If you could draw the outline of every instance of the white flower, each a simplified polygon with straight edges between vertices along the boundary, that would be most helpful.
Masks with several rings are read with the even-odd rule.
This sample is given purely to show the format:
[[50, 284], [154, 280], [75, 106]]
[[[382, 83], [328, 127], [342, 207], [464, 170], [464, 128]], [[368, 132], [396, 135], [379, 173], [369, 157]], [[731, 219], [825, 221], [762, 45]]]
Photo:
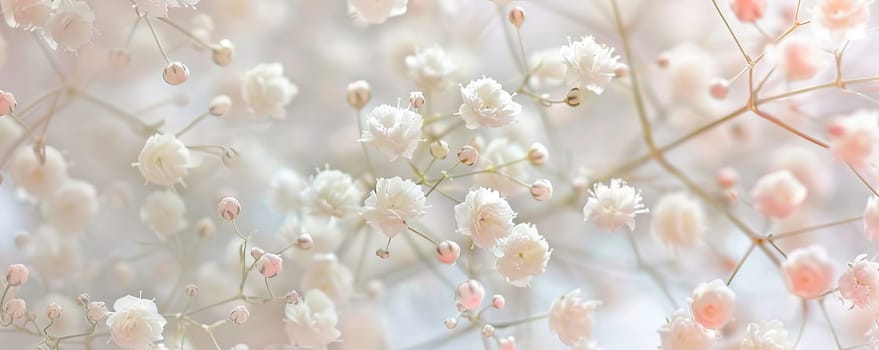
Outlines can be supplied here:
[[26, 30], [32, 30], [45, 24], [51, 13], [51, 0], [0, 0], [0, 8], [7, 24], [13, 28], [20, 28]]
[[534, 52], [531, 56], [529, 60], [530, 65], [529, 69], [533, 72], [529, 80], [529, 84], [536, 89], [545, 89], [560, 86], [564, 84], [567, 76], [567, 67], [563, 59], [559, 49], [547, 49], [540, 51]]
[[388, 18], [402, 15], [407, 12], [407, 8], [408, 0], [348, 0], [349, 14], [357, 20], [370, 24], [380, 24], [385, 22]]
[[488, 144], [480, 155], [480, 162], [487, 167], [491, 166], [502, 172], [505, 176], [490, 172], [476, 175], [477, 182], [496, 189], [505, 194], [512, 194], [524, 190], [524, 187], [510, 178], [523, 182], [527, 182], [529, 166], [527, 162], [520, 161], [528, 156], [527, 151], [518, 143], [512, 141], [504, 137], [494, 139]]
[[339, 320], [334, 303], [328, 296], [318, 289], [311, 289], [305, 293], [304, 299], [295, 304], [287, 304], [285, 311], [285, 330], [291, 344], [303, 348], [321, 350], [325, 350], [328, 344], [338, 341], [341, 334], [336, 327]]
[[758, 323], [749, 323], [746, 329], [746, 334], [740, 344], [742, 350], [791, 350], [792, 346], [788, 339], [788, 333], [784, 328], [782, 321], [772, 320], [774, 321], [762, 321]]
[[260, 116], [269, 116], [275, 119], [286, 119], [286, 113], [285, 108], [298, 93], [298, 87], [290, 82], [284, 75], [284, 67], [279, 63], [272, 63], [270, 64], [262, 64], [255, 66], [245, 73], [242, 78], [241, 91], [243, 99], [247, 107], [254, 113]]
[[74, 275], [83, 267], [83, 251], [79, 238], [67, 235], [60, 235], [50, 225], [45, 225], [38, 228], [35, 234], [27, 235], [27, 242], [24, 248], [23, 253], [43, 278], [51, 281], [66, 278]]
[[634, 231], [636, 215], [649, 212], [642, 202], [640, 190], [628, 185], [622, 179], [612, 179], [609, 186], [602, 183], [595, 183], [590, 191], [590, 196], [583, 208], [584, 221], [590, 221], [599, 228], [615, 230], [624, 225]]
[[496, 265], [498, 272], [505, 276], [506, 280], [511, 284], [518, 287], [528, 286], [532, 277], [540, 275], [544, 272], [552, 251], [543, 236], [539, 234], [535, 226], [531, 224], [520, 223], [513, 227], [511, 234], [498, 240], [495, 254], [497, 258]]
[[112, 342], [126, 350], [146, 350], [151, 349], [153, 343], [163, 339], [162, 333], [167, 321], [158, 312], [156, 305], [152, 300], [142, 299], [128, 295], [116, 300], [113, 307], [114, 310], [105, 322], [110, 330]]
[[448, 84], [450, 75], [456, 68], [450, 57], [443, 49], [438, 46], [433, 46], [426, 49], [416, 49], [415, 54], [405, 57], [405, 63], [407, 67], [409, 77], [421, 88], [429, 91], [432, 90], [436, 91], [444, 89]]
[[322, 216], [342, 219], [350, 217], [357, 214], [360, 209], [360, 202], [363, 195], [362, 191], [354, 182], [350, 175], [338, 170], [326, 169], [320, 171], [310, 179], [308, 186], [303, 192], [303, 199], [309, 213], [318, 216]]
[[413, 154], [422, 138], [422, 131], [423, 119], [421, 115], [413, 111], [382, 104], [371, 111], [366, 117], [366, 124], [361, 137], [358, 141], [371, 144], [380, 150], [387, 157], [389, 161], [393, 161], [400, 157], [411, 159]]
[[459, 109], [459, 114], [465, 122], [465, 127], [469, 129], [475, 129], [481, 126], [486, 127], [500, 127], [508, 125], [516, 119], [521, 112], [521, 105], [512, 100], [512, 95], [504, 90], [498, 82], [490, 78], [483, 77], [460, 88], [463, 102]]
[[45, 163], [41, 163], [37, 155], [31, 147], [23, 147], [17, 150], [12, 159], [10, 165], [10, 171], [12, 180], [19, 186], [25, 189], [32, 196], [43, 199], [47, 199], [68, 180], [67, 168], [67, 164], [64, 158], [60, 152], [51, 146], [45, 146]]
[[704, 211], [700, 202], [681, 192], [665, 195], [655, 204], [651, 221], [651, 232], [656, 241], [665, 245], [669, 250], [674, 251], [681, 247], [691, 247], [697, 245], [706, 229], [706, 220]]
[[54, 48], [59, 46], [68, 51], [77, 51], [84, 45], [90, 42], [94, 32], [94, 24], [95, 16], [93, 12], [85, 1], [73, 0], [62, 0], [54, 6], [54, 12], [49, 18], [45, 25], [46, 32], [52, 37], [45, 37], [50, 46]]
[[407, 221], [425, 215], [426, 199], [422, 187], [408, 179], [403, 180], [399, 177], [394, 177], [389, 179], [381, 178], [377, 181], [376, 188], [365, 201], [362, 214], [367, 223], [391, 238], [402, 232], [406, 231], [408, 227]]
[[867, 204], [863, 214], [863, 220], [865, 233], [868, 239], [872, 241], [879, 237], [879, 197], [874, 195], [868, 198]]
[[615, 70], [620, 67], [619, 56], [614, 56], [614, 49], [598, 43], [590, 36], [581, 36], [580, 41], [573, 41], [569, 38], [569, 44], [561, 48], [562, 61], [567, 65], [567, 74], [569, 82], [580, 88], [584, 88], [599, 95], [603, 92], [605, 87], [615, 76]]
[[513, 220], [516, 214], [505, 199], [501, 197], [499, 192], [486, 188], [480, 187], [467, 193], [464, 203], [457, 204], [454, 208], [458, 232], [466, 236], [471, 236], [474, 244], [479, 247], [489, 249], [494, 247], [498, 240], [510, 234], [513, 228]]
[[179, 140], [172, 134], [155, 134], [148, 138], [138, 157], [138, 161], [134, 164], [147, 182], [165, 186], [171, 186], [177, 183], [183, 183], [183, 179], [188, 173], [188, 169], [192, 166], [191, 153], [184, 143]]
[[779, 170], [760, 177], [754, 185], [751, 191], [751, 195], [754, 207], [763, 214], [768, 217], [783, 218], [790, 215], [801, 207], [806, 198], [808, 191], [790, 171], [786, 170]]
[[160, 239], [164, 239], [181, 231], [187, 226], [187, 222], [184, 216], [186, 209], [184, 201], [176, 192], [170, 191], [156, 191], [149, 194], [143, 206], [140, 211], [140, 217], [141, 221], [149, 226], [157, 235]]
[[66, 233], [82, 233], [85, 229], [94, 219], [98, 212], [99, 206], [96, 191], [94, 186], [86, 182], [77, 180], [69, 180], [56, 191], [46, 203], [45, 209], [46, 217], [51, 224], [60, 231]]
[[148, 15], [154, 17], [167, 17], [168, 8], [172, 7], [176, 8], [182, 6], [195, 6], [200, 0], [177, 0], [134, 0], [135, 6]]
[[277, 171], [273, 174], [270, 181], [268, 197], [269, 197], [269, 204], [275, 209], [281, 212], [294, 212], [301, 208], [302, 200], [301, 193], [307, 185], [304, 179], [298, 173], [291, 169], [284, 168]]
[[352, 273], [345, 265], [339, 262], [335, 255], [331, 254], [320, 254], [314, 256], [312, 261], [307, 267], [302, 277], [301, 284], [301, 288], [305, 290], [318, 289], [325, 293], [335, 303], [340, 305], [345, 304], [350, 300], [354, 290]]
[[733, 308], [735, 300], [735, 294], [721, 279], [716, 279], [709, 282], [701, 284], [694, 289], [691, 296], [691, 311], [695, 320], [707, 329], [711, 329], [718, 330], [724, 327], [732, 318]]
[[715, 336], [712, 331], [706, 329], [700, 324], [693, 320], [687, 312], [682, 309], [678, 309], [671, 317], [667, 323], [658, 330], [661, 340], [660, 350], [710, 350]]
[[570, 292], [553, 302], [548, 315], [549, 327], [552, 332], [565, 344], [572, 347], [583, 339], [591, 339], [592, 335], [593, 320], [592, 317], [595, 310], [602, 303], [599, 301], [583, 301], [580, 296], [580, 290], [577, 289]]

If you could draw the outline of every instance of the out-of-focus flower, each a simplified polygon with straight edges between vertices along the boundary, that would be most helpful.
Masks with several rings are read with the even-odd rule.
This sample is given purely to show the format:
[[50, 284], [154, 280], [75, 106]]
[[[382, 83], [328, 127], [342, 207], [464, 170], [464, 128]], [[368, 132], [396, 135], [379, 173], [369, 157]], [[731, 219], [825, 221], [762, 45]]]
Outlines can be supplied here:
[[614, 55], [614, 49], [598, 42], [591, 36], [581, 36], [579, 41], [573, 41], [569, 38], [569, 44], [561, 48], [562, 61], [566, 64], [568, 81], [576, 87], [588, 90], [598, 95], [602, 94], [607, 84], [614, 78], [616, 70], [620, 67], [619, 56]]
[[86, 182], [77, 180], [68, 180], [65, 184], [60, 187], [50, 198], [47, 202], [45, 208], [46, 217], [51, 224], [61, 232], [68, 233], [82, 233], [86, 228], [94, 219], [98, 212], [99, 207], [97, 194], [94, 186]]
[[788, 350], [792, 349], [792, 345], [788, 339], [788, 333], [784, 328], [782, 321], [772, 320], [774, 321], [762, 321], [758, 323], [749, 323], [746, 329], [745, 334], [740, 344], [741, 350]]
[[116, 300], [113, 307], [114, 311], [107, 318], [106, 323], [110, 331], [112, 341], [118, 346], [127, 350], [139, 350], [148, 349], [154, 342], [164, 339], [162, 333], [167, 321], [159, 313], [155, 304], [152, 300], [142, 299], [128, 295]]
[[620, 179], [612, 179], [609, 186], [602, 183], [595, 183], [590, 191], [590, 196], [583, 208], [584, 221], [589, 221], [599, 228], [615, 231], [624, 225], [633, 231], [635, 227], [635, 215], [649, 212], [642, 202], [641, 192]]
[[787, 170], [780, 170], [765, 175], [759, 178], [754, 185], [751, 191], [751, 195], [754, 207], [763, 214], [768, 217], [783, 218], [788, 216], [800, 208], [805, 200], [808, 192], [806, 188]]
[[819, 245], [812, 245], [808, 247], [797, 249], [788, 254], [787, 258], [782, 265], [783, 275], [789, 290], [796, 295], [802, 298], [813, 298], [818, 296], [830, 289], [833, 281], [833, 264], [830, 260], [824, 248]]
[[275, 119], [285, 119], [287, 115], [285, 108], [298, 93], [298, 87], [289, 81], [284, 74], [284, 68], [280, 63], [259, 64], [246, 72], [242, 78], [241, 91], [243, 99], [247, 107], [255, 114], [259, 116], [269, 116]]
[[76, 0], [61, 0], [53, 5], [54, 11], [48, 19], [45, 25], [46, 32], [51, 36], [46, 38], [51, 47], [57, 46], [69, 51], [77, 51], [84, 45], [91, 41], [94, 31], [94, 25], [95, 15], [89, 6], [87, 2]]
[[411, 159], [413, 154], [422, 138], [422, 130], [423, 118], [420, 114], [411, 110], [394, 107], [384, 104], [372, 110], [366, 117], [366, 125], [359, 141], [373, 145], [388, 157], [388, 161], [393, 161], [400, 157]]
[[802, 36], [796, 36], [784, 39], [780, 45], [771, 52], [774, 56], [784, 74], [787, 79], [792, 81], [809, 79], [815, 76], [826, 64], [825, 55], [814, 43], [812, 40]]
[[352, 273], [344, 264], [340, 263], [334, 254], [320, 254], [314, 256], [312, 261], [306, 268], [301, 281], [301, 288], [304, 290], [319, 289], [338, 305], [344, 305], [350, 300], [354, 290]]
[[483, 284], [476, 280], [468, 280], [461, 283], [455, 288], [455, 299], [458, 304], [465, 309], [470, 310], [476, 310], [481, 305], [485, 295], [485, 290]]
[[169, 7], [175, 8], [182, 6], [195, 6], [201, 0], [134, 0], [135, 6], [140, 10], [150, 16], [157, 17], [166, 17]]
[[407, 12], [407, 8], [408, 0], [348, 0], [348, 4], [349, 12], [356, 20], [360, 20], [369, 24], [380, 24], [385, 22], [388, 18], [402, 15]]
[[545, 89], [564, 85], [567, 78], [567, 66], [559, 49], [548, 49], [540, 51], [534, 52], [529, 59], [530, 66], [529, 68], [532, 73], [529, 79], [529, 85], [536, 89]]
[[716, 279], [709, 282], [701, 284], [694, 289], [691, 296], [691, 311], [696, 322], [697, 322], [707, 329], [718, 330], [724, 327], [732, 318], [733, 308], [735, 301], [735, 294], [721, 279]]
[[302, 198], [301, 194], [306, 186], [305, 180], [295, 171], [291, 169], [285, 168], [273, 173], [270, 181], [268, 194], [269, 200], [269, 204], [275, 209], [281, 212], [294, 212], [299, 209], [302, 203]]
[[651, 231], [655, 240], [663, 244], [671, 251], [676, 251], [681, 247], [692, 247], [699, 243], [707, 227], [704, 210], [699, 202], [684, 193], [673, 193], [661, 197], [654, 207], [651, 222]]
[[417, 86], [428, 91], [438, 91], [442, 90], [448, 85], [450, 77], [456, 68], [453, 61], [445, 51], [438, 46], [434, 46], [424, 49], [416, 49], [415, 54], [405, 57], [405, 63], [407, 67], [409, 77], [414, 80]]
[[821, 28], [828, 31], [834, 40], [857, 40], [863, 38], [865, 33], [865, 27], [870, 15], [870, 7], [874, 0], [820, 0], [813, 9], [813, 20]]
[[475, 245], [481, 248], [489, 249], [494, 247], [500, 239], [510, 234], [513, 228], [513, 220], [516, 214], [505, 199], [501, 197], [499, 192], [486, 188], [481, 187], [468, 192], [464, 202], [459, 204], [454, 207], [457, 231], [466, 236], [471, 236]]
[[183, 183], [183, 178], [187, 175], [192, 164], [191, 153], [184, 143], [178, 139], [172, 134], [156, 134], [147, 139], [138, 157], [138, 161], [134, 164], [147, 182], [165, 186], [171, 186], [178, 183]]
[[141, 221], [149, 226], [157, 235], [161, 240], [180, 232], [187, 226], [187, 222], [185, 218], [186, 205], [181, 197], [175, 191], [156, 191], [147, 196], [146, 201], [140, 211], [140, 217]]
[[879, 263], [868, 260], [865, 254], [856, 257], [853, 262], [848, 263], [848, 269], [841, 275], [838, 283], [838, 287], [842, 298], [853, 303], [854, 306], [872, 311], [879, 310]]
[[856, 168], [863, 168], [874, 158], [879, 138], [879, 112], [873, 111], [860, 110], [849, 115], [835, 118], [828, 126], [830, 150], [836, 158]]
[[521, 112], [522, 106], [511, 99], [512, 95], [503, 89], [499, 83], [491, 78], [485, 77], [472, 81], [465, 86], [460, 87], [463, 103], [459, 109], [459, 114], [465, 123], [465, 127], [469, 129], [476, 129], [480, 126], [493, 128], [505, 126], [513, 122]]
[[10, 172], [12, 180], [19, 186], [23, 188], [32, 196], [42, 199], [49, 199], [68, 179], [67, 164], [61, 153], [56, 149], [50, 146], [45, 146], [44, 151], [44, 164], [31, 147], [23, 147], [17, 150], [13, 156], [10, 165]]
[[360, 203], [363, 193], [361, 189], [356, 185], [350, 175], [339, 170], [325, 169], [320, 171], [310, 179], [308, 186], [303, 192], [303, 200], [309, 213], [318, 216], [332, 217], [342, 219], [351, 217], [359, 212], [361, 207]]
[[501, 175], [490, 172], [476, 175], [476, 181], [485, 186], [491, 187], [502, 193], [509, 195], [519, 192], [525, 189], [522, 185], [510, 179], [511, 178], [523, 182], [527, 181], [528, 173], [528, 163], [520, 161], [528, 156], [527, 152], [522, 145], [505, 137], [500, 137], [492, 140], [484, 149], [479, 158], [480, 162], [486, 167], [495, 167], [506, 176]]
[[407, 221], [423, 216], [427, 207], [425, 203], [426, 199], [422, 188], [411, 180], [394, 177], [389, 179], [379, 178], [376, 184], [376, 188], [365, 201], [362, 214], [367, 223], [391, 238], [402, 232], [406, 231], [408, 227]]
[[548, 317], [550, 331], [556, 335], [566, 345], [573, 346], [582, 340], [592, 338], [593, 318], [593, 314], [595, 310], [601, 303], [600, 301], [585, 301], [580, 298], [580, 290], [576, 289], [566, 294], [555, 301], [551, 305]]
[[767, 7], [767, 0], [733, 0], [731, 4], [731, 8], [733, 12], [739, 20], [740, 22], [751, 23], [755, 22], [763, 17]]
[[329, 344], [338, 341], [341, 334], [336, 327], [339, 321], [335, 305], [331, 299], [319, 289], [310, 289], [305, 295], [301, 302], [293, 304], [285, 304], [285, 329], [291, 345], [318, 350], [325, 350]]
[[42, 26], [47, 22], [51, 14], [51, 0], [0, 0], [0, 8], [7, 24], [13, 28], [20, 28], [26, 30], [32, 30]]
[[519, 287], [524, 287], [529, 285], [532, 278], [543, 273], [552, 252], [543, 236], [539, 234], [535, 226], [531, 224], [521, 223], [513, 227], [510, 234], [498, 240], [495, 254], [497, 258], [496, 265], [498, 272], [502, 274], [510, 284]]
[[679, 309], [673, 313], [668, 322], [658, 330], [661, 340], [660, 350], [708, 350], [712, 347], [715, 336], [713, 331], [707, 329], [690, 317], [687, 310]]

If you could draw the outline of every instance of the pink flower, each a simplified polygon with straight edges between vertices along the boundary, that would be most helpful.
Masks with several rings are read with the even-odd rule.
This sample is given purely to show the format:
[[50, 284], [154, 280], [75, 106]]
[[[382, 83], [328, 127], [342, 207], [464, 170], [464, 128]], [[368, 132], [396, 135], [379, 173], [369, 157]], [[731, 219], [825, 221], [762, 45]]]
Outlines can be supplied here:
[[767, 0], [733, 0], [731, 7], [733, 12], [740, 21], [747, 23], [754, 22], [762, 18], [766, 10], [767, 4]]
[[813, 10], [814, 20], [820, 27], [829, 31], [834, 39], [856, 40], [864, 37], [865, 25], [869, 18], [870, 14], [870, 6], [874, 0], [820, 0]]
[[468, 280], [458, 285], [456, 289], [456, 302], [465, 308], [470, 310], [474, 310], [478, 308], [482, 302], [485, 295], [485, 290], [483, 286], [479, 281], [473, 280]]
[[271, 278], [276, 276], [278, 274], [283, 270], [283, 261], [278, 255], [269, 253], [268, 254], [264, 254], [256, 261], [255, 266], [256, 270], [267, 278]]
[[808, 39], [801, 37], [792, 37], [783, 41], [778, 48], [779, 60], [780, 65], [788, 80], [804, 80], [812, 78], [823, 66], [822, 58], [822, 53], [818, 47], [814, 45], [813, 40]]
[[807, 190], [793, 175], [789, 170], [780, 170], [765, 175], [758, 179], [751, 191], [752, 200], [756, 209], [768, 217], [782, 218], [788, 216], [798, 209], [803, 203], [807, 194]]
[[794, 294], [802, 298], [813, 298], [818, 296], [828, 290], [831, 286], [833, 275], [833, 266], [827, 255], [825, 249], [821, 246], [817, 245], [813, 245], [808, 247], [795, 250], [789, 254], [786, 261], [782, 264], [783, 274], [784, 278], [789, 290]]
[[710, 282], [701, 284], [693, 290], [691, 298], [691, 310], [695, 320], [705, 328], [717, 330], [723, 328], [732, 318], [733, 307], [735, 300], [735, 294], [724, 282], [719, 279], [715, 279]]
[[829, 138], [829, 147], [834, 157], [856, 168], [861, 168], [868, 164], [874, 154], [878, 142], [879, 144], [879, 125], [876, 124], [879, 119], [879, 112], [863, 111], [857, 111], [847, 116], [839, 117], [833, 120], [828, 126]]
[[879, 304], [879, 263], [866, 259], [866, 253], [856, 257], [854, 261], [848, 264], [848, 268], [842, 275], [839, 280], [839, 290], [842, 297], [860, 308], [865, 308], [871, 310], [878, 310]]

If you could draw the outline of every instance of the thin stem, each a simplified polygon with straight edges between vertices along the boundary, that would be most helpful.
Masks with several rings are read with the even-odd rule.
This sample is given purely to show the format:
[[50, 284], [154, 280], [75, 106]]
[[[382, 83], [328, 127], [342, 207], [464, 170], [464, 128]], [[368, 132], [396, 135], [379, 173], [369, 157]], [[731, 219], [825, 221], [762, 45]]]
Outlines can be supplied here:
[[735, 42], [738, 48], [745, 60], [749, 65], [753, 66], [753, 63], [750, 57], [744, 48], [727, 20], [718, 4], [717, 0], [711, 0], [717, 12], [728, 31], [731, 36]]
[[803, 228], [782, 233], [777, 234], [773, 234], [768, 237], [769, 240], [773, 241], [794, 236], [810, 232], [817, 230], [841, 225], [846, 224], [853, 222], [862, 220], [864, 218], [862, 216], [858, 216], [827, 223]]
[[834, 340], [837, 349], [843, 349], [839, 339], [836, 331], [828, 314], [824, 303], [825, 299], [821, 299], [819, 302], [819, 306], [821, 310], [823, 316], [827, 322], [830, 331]]
[[430, 242], [435, 246], [438, 246], [439, 244], [437, 241], [425, 234], [411, 227], [408, 227], [408, 230], [412, 232], [417, 234], [419, 236]]
[[167, 24], [173, 28], [179, 31], [204, 48], [210, 49], [211, 45], [205, 42], [193, 34], [188, 30], [184, 28], [176, 23], [166, 18], [162, 17], [157, 17], [157, 19]]
[[163, 57], [168, 64], [172, 63], [161, 43], [159, 39], [158, 35], [153, 26], [148, 16], [142, 14], [142, 17], [147, 24], [151, 33], [160, 52]]
[[729, 287], [735, 277], [738, 273], [745, 262], [753, 251], [757, 244], [754, 242], [752, 242], [747, 250], [735, 267], [728, 278], [726, 283]]

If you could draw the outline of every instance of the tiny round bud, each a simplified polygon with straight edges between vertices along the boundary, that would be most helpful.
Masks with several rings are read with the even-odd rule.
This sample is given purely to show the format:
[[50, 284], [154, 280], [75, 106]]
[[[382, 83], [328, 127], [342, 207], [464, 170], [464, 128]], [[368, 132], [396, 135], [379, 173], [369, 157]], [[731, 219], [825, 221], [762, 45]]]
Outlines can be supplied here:
[[720, 78], [715, 78], [710, 81], [709, 90], [710, 94], [713, 98], [721, 100], [727, 97], [729, 84], [727, 80]]
[[348, 84], [347, 89], [347, 101], [349, 105], [357, 109], [361, 109], [367, 104], [371, 97], [371, 88], [368, 82], [363, 80], [359, 80]]
[[197, 285], [193, 284], [189, 283], [191, 284], [187, 284], [184, 288], [184, 291], [185, 295], [189, 297], [193, 297], [197, 296], [199, 292], [199, 288]]
[[86, 315], [89, 320], [95, 322], [100, 321], [104, 319], [109, 315], [109, 311], [106, 306], [104, 302], [95, 301], [97, 302], [90, 302], [87, 307]]
[[29, 277], [29, 272], [28, 268], [24, 265], [20, 264], [13, 264], [8, 266], [6, 277], [6, 281], [8, 285], [13, 286], [19, 286], [27, 282]]
[[670, 62], [670, 57], [668, 53], [662, 53], [657, 57], [656, 62], [657, 66], [661, 68], [666, 68], [669, 66]]
[[495, 330], [494, 326], [487, 324], [482, 327], [481, 332], [483, 336], [487, 338], [493, 336], [495, 332]]
[[239, 164], [240, 158], [238, 151], [233, 148], [226, 148], [223, 155], [222, 160], [223, 164], [228, 168], [235, 168]]
[[199, 220], [196, 224], [196, 231], [199, 237], [204, 239], [213, 236], [216, 232], [216, 227], [212, 219], [208, 217], [204, 217]]
[[444, 319], [444, 324], [447, 329], [451, 330], [456, 328], [457, 324], [457, 319], [455, 318], [449, 318], [445, 320]]
[[565, 102], [568, 106], [572, 107], [576, 107], [580, 105], [582, 101], [582, 91], [578, 88], [574, 87], [567, 94], [565, 98]]
[[491, 300], [492, 306], [493, 307], [497, 309], [500, 309], [504, 307], [505, 303], [505, 297], [499, 294], [495, 294], [497, 295], [493, 295]]
[[225, 115], [230, 110], [232, 101], [228, 95], [222, 94], [216, 96], [211, 100], [208, 111], [212, 115], [217, 117]]
[[9, 316], [13, 319], [19, 319], [25, 316], [26, 312], [26, 302], [22, 299], [17, 298], [8, 300], [4, 305], [4, 313]]
[[288, 304], [298, 304], [300, 300], [300, 296], [297, 290], [291, 290], [286, 294], [285, 299]]
[[236, 198], [232, 197], [224, 197], [218, 204], [218, 211], [220, 215], [224, 220], [231, 221], [236, 219], [240, 213], [241, 209], [240, 203]]
[[460, 255], [460, 247], [455, 241], [446, 240], [439, 243], [436, 248], [436, 256], [439, 261], [445, 264], [454, 264]]
[[479, 153], [474, 147], [470, 146], [463, 146], [457, 155], [459, 160], [462, 164], [467, 166], [471, 166], [477, 163], [479, 157]]
[[283, 269], [283, 261], [281, 257], [275, 254], [271, 253], [267, 253], [260, 256], [260, 258], [256, 260], [255, 267], [259, 273], [268, 278], [272, 278], [278, 275]]
[[377, 256], [382, 259], [388, 259], [390, 256], [390, 251], [386, 248], [381, 248], [376, 251], [376, 256]]
[[265, 253], [265, 251], [263, 249], [255, 247], [253, 247], [250, 252], [250, 255], [255, 259], [260, 259]]
[[474, 310], [478, 308], [482, 302], [485, 295], [485, 291], [483, 286], [479, 281], [473, 280], [468, 280], [463, 282], [456, 287], [456, 302], [460, 303], [466, 310]]
[[449, 150], [449, 146], [447, 142], [443, 140], [438, 140], [432, 143], [431, 142], [429, 149], [431, 156], [437, 159], [444, 159], [448, 156]]
[[410, 92], [410, 96], [409, 98], [410, 104], [412, 107], [417, 109], [422, 107], [426, 102], [425, 98], [422, 92], [420, 91], [413, 91], [415, 92]]
[[179, 62], [170, 62], [163, 70], [163, 78], [165, 82], [171, 85], [178, 85], [184, 83], [188, 79], [189, 75], [189, 70], [183, 63]]
[[508, 337], [499, 339], [498, 343], [499, 347], [499, 350], [516, 350], [516, 346], [515, 339], [512, 335]]
[[82, 293], [77, 296], [76, 300], [78, 304], [83, 306], [88, 305], [90, 301], [90, 297], [89, 295], [85, 293]]
[[737, 171], [733, 168], [729, 167], [724, 167], [719, 170], [717, 174], [717, 182], [720, 187], [724, 189], [729, 189], [733, 187], [737, 183], [739, 179], [739, 175]]
[[531, 164], [537, 166], [543, 165], [547, 160], [549, 156], [548, 150], [543, 144], [539, 143], [533, 143], [530, 147], [528, 151], [528, 159]]
[[296, 242], [297, 247], [304, 250], [307, 250], [313, 247], [313, 239], [311, 235], [306, 233], [304, 233], [297, 237]]
[[12, 93], [0, 90], [0, 116], [10, 115], [15, 109], [17, 103], [13, 94]]
[[55, 320], [59, 319], [62, 315], [63, 311], [61, 307], [61, 306], [56, 303], [53, 302], [46, 307], [46, 314], [49, 320]]
[[212, 53], [212, 59], [215, 64], [219, 66], [225, 66], [229, 65], [232, 61], [234, 55], [235, 49], [234, 44], [230, 40], [224, 39], [217, 44], [211, 47]]
[[522, 8], [517, 6], [512, 9], [509, 14], [508, 21], [519, 29], [524, 22], [526, 17], [525, 12]]
[[129, 53], [125, 49], [121, 48], [114, 48], [109, 51], [109, 63], [112, 68], [116, 70], [120, 70], [128, 66], [130, 62], [131, 58]]
[[245, 324], [248, 320], [250, 316], [249, 310], [243, 305], [237, 305], [230, 313], [230, 320], [236, 324], [241, 325]]
[[545, 201], [550, 199], [552, 195], [553, 191], [552, 185], [550, 181], [546, 179], [538, 179], [531, 185], [530, 189], [530, 193], [535, 200], [540, 201]]

